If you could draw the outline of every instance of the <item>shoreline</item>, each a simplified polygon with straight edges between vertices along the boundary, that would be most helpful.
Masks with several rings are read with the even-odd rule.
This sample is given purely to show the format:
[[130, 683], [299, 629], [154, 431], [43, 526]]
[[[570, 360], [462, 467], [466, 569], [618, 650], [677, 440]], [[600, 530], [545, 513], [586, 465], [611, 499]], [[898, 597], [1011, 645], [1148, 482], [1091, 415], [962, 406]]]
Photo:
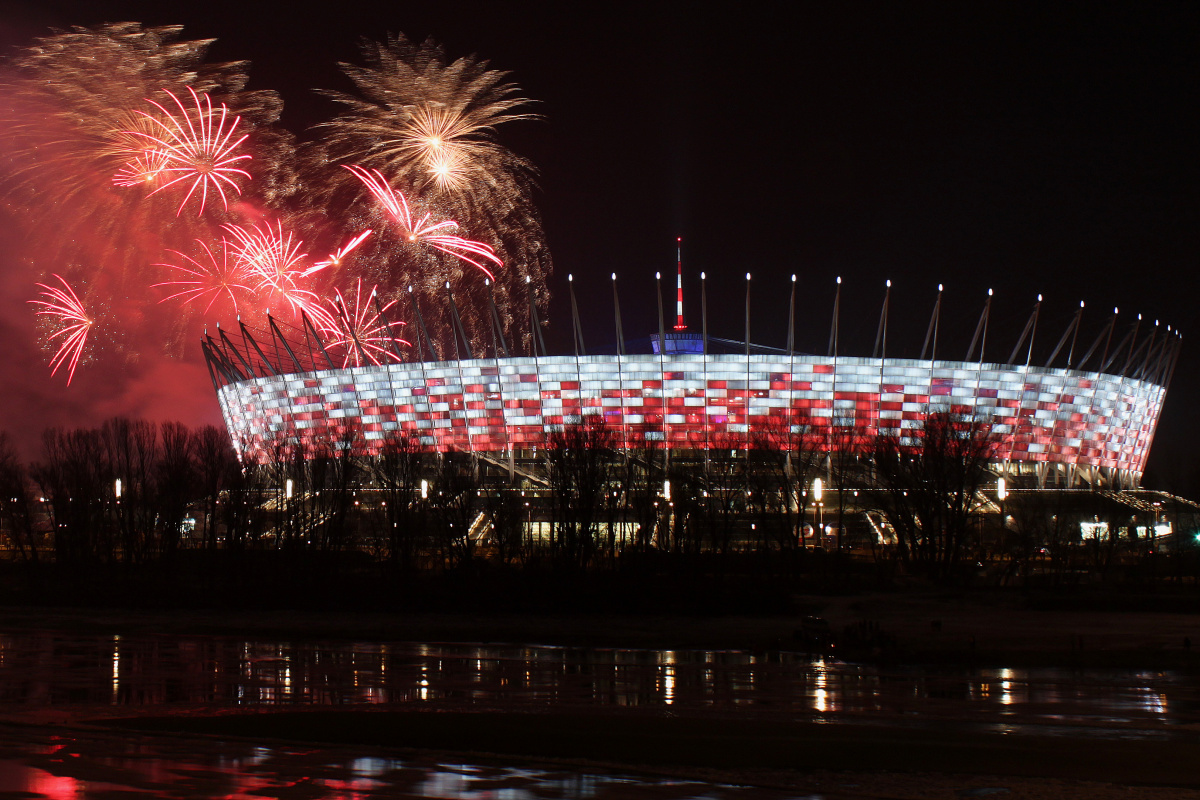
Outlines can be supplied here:
[[[242, 637], [254, 639], [398, 641], [588, 647], [610, 649], [790, 651], [803, 653], [810, 648], [797, 636], [804, 614], [724, 615], [473, 612], [359, 612], [180, 610], [143, 611], [116, 609], [0, 606], [0, 631], [40, 630], [93, 635], [161, 635]], [[973, 667], [1157, 668], [1189, 670], [1200, 667], [1200, 613], [1036, 610], [1006, 602], [914, 594], [868, 594], [838, 597], [801, 597], [800, 604], [826, 619], [839, 643], [824, 654], [846, 661], [954, 665]], [[882, 633], [882, 646], [854, 640], [856, 630], [867, 626]]]

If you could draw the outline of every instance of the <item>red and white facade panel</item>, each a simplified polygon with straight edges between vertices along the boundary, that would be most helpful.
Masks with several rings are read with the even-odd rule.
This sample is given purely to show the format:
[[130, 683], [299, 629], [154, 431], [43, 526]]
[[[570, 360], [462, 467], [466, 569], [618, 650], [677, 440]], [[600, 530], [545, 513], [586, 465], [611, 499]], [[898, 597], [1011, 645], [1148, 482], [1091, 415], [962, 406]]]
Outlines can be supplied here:
[[298, 438], [314, 442], [335, 439], [349, 428], [361, 430], [369, 446], [377, 447], [389, 430], [415, 431], [430, 448], [487, 451], [527, 450], [544, 446], [551, 432], [586, 415], [602, 415], [627, 447], [649, 438], [679, 449], [724, 446], [772, 431], [808, 432], [816, 443], [839, 440], [826, 434], [833, 428], [855, 428], [867, 434], [919, 428], [930, 409], [960, 412], [995, 424], [1004, 460], [1095, 467], [1142, 473], [1165, 393], [1163, 386], [1116, 375], [1047, 368], [891, 359], [682, 354], [488, 359], [362, 367], [255, 378], [225, 385], [218, 391], [226, 423], [243, 457], [269, 457], [275, 445]]

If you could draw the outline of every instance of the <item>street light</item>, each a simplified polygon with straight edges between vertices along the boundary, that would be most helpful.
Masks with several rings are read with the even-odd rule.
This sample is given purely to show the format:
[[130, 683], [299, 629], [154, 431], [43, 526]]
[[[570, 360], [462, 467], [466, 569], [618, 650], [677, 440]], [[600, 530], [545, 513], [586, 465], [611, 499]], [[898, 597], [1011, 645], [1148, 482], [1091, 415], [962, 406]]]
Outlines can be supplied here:
[[115, 481], [115, 497], [119, 500], [122, 495], [122, 481], [119, 477]]
[[420, 485], [421, 497], [423, 500], [428, 498], [428, 483], [426, 479], [422, 479]]
[[1005, 501], [1008, 495], [1006, 480], [1005, 476], [1000, 476], [997, 481], [996, 494], [1000, 512], [1000, 520], [1001, 536], [1003, 539], [1006, 529]]
[[819, 538], [823, 529], [823, 516], [822, 512], [823, 484], [822, 479], [818, 477], [814, 479], [812, 486], [815, 524], [814, 529], [814, 548], [819, 547], [821, 543]]
[[285, 498], [290, 500], [293, 496], [293, 480], [289, 478], [286, 480], [285, 487]]

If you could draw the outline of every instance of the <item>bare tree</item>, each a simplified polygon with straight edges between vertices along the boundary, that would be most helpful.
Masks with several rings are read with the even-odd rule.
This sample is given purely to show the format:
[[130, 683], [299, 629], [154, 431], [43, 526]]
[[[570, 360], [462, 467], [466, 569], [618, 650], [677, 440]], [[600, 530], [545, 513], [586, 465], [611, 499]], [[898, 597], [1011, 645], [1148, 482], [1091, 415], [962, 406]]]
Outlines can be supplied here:
[[400, 569], [409, 570], [416, 566], [418, 556], [427, 544], [428, 534], [425, 523], [425, 513], [420, 501], [420, 482], [427, 476], [429, 455], [415, 432], [397, 430], [386, 433], [379, 453], [370, 463], [371, 474], [381, 493], [382, 501], [382, 515], [390, 558]]
[[36, 507], [31, 488], [30, 477], [27, 470], [18, 457], [15, 446], [7, 433], [0, 433], [0, 521], [9, 540], [22, 561], [37, 562], [39, 554], [38, 549], [42, 538], [36, 524]]
[[120, 549], [126, 562], [142, 561], [153, 544], [157, 509], [156, 496], [159, 457], [157, 428], [152, 422], [115, 418], [105, 422], [100, 431], [104, 453], [115, 495], [115, 480], [121, 480], [121, 495], [114, 504], [115, 516], [120, 538]]
[[714, 437], [711, 447], [706, 455], [701, 477], [704, 514], [711, 548], [721, 556], [722, 563], [726, 563], [734, 541], [738, 518], [746, 506], [747, 478], [747, 460], [744, 450], [740, 456], [738, 449], [739, 438], [731, 434]]
[[826, 474], [834, 501], [833, 516], [837, 530], [839, 546], [849, 546], [854, 544], [847, 537], [846, 515], [853, 489], [870, 484], [866, 473], [871, 461], [873, 440], [865, 425], [851, 417], [834, 420], [828, 434]]
[[477, 541], [470, 536], [471, 527], [478, 515], [480, 503], [480, 492], [473, 459], [470, 454], [459, 451], [450, 451], [441, 455], [428, 499], [429, 503], [434, 541], [441, 565], [451, 567], [464, 565], [473, 559]]
[[67, 431], [51, 428], [43, 433], [43, 461], [31, 467], [31, 475], [49, 504], [49, 516], [54, 539], [55, 559], [59, 562], [76, 562], [99, 558], [111, 560], [115, 555], [105, 511], [108, 499], [109, 475], [102, 438], [97, 430], [78, 429]]
[[195, 454], [197, 474], [202, 511], [200, 520], [203, 530], [205, 545], [210, 550], [216, 549], [218, 542], [218, 515], [220, 500], [223, 492], [227, 493], [228, 502], [234, 502], [234, 497], [227, 492], [240, 476], [241, 470], [230, 442], [227, 432], [214, 426], [208, 425], [194, 432], [192, 448]]
[[350, 538], [351, 511], [354, 507], [355, 486], [362, 471], [365, 446], [360, 427], [348, 425], [341, 429], [335, 439], [316, 443], [303, 466], [308, 472], [308, 483], [311, 493], [307, 498], [307, 504], [311, 510], [308, 525], [308, 535], [310, 539], [315, 537], [318, 548], [324, 551], [343, 549]]
[[485, 510], [491, 520], [490, 539], [496, 550], [496, 556], [503, 565], [525, 558], [523, 535], [525, 512], [522, 494], [516, 487], [506, 486], [487, 493], [484, 503]]
[[661, 514], [659, 504], [666, 474], [664, 447], [655, 440], [642, 439], [626, 451], [624, 460], [616, 474], [616, 478], [619, 485], [617, 500], [624, 510], [622, 522], [634, 525], [633, 548], [643, 552], [649, 550], [654, 544]]
[[872, 455], [875, 478], [883, 492], [878, 494], [880, 507], [897, 533], [900, 558], [903, 562], [937, 580], [949, 580], [955, 576], [966, 546], [973, 521], [981, 512], [978, 496], [988, 474], [987, 466], [994, 454], [997, 439], [990, 424], [950, 412], [929, 412], [921, 429], [903, 431], [908, 435], [882, 434], [876, 438]]
[[[223, 479], [225, 501], [220, 510], [219, 525], [225, 529], [225, 547], [232, 551], [240, 551], [259, 544], [269, 523], [266, 505], [279, 500], [278, 484], [270, 482], [275, 471], [266, 463], [252, 457], [247, 457], [243, 464], [230, 463]], [[250, 452], [244, 446], [242, 452]]]
[[165, 422], [160, 426], [161, 444], [160, 459], [156, 467], [155, 488], [160, 551], [167, 556], [173, 554], [180, 546], [184, 520], [192, 503], [196, 498], [198, 485], [195, 440], [188, 428], [178, 422]]
[[579, 423], [564, 425], [562, 429], [552, 432], [546, 453], [553, 518], [551, 549], [556, 562], [584, 569], [596, 558], [599, 541], [599, 529], [608, 488], [614, 474], [615, 435], [600, 415], [588, 415]]
[[751, 440], [752, 447], [747, 453], [750, 489], [760, 511], [759, 520], [765, 544], [785, 549], [794, 549], [801, 545], [805, 507], [806, 489], [820, 470], [823, 454], [809, 421], [794, 415], [773, 417], [755, 430]]

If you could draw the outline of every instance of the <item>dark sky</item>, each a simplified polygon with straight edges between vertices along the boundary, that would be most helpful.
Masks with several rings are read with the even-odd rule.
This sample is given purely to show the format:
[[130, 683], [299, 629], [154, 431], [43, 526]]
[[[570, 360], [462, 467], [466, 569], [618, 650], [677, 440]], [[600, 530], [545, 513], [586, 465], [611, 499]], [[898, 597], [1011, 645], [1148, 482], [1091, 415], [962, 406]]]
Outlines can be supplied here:
[[[1083, 339], [1095, 336], [1113, 308], [1180, 326], [1188, 337], [1198, 287], [1197, 87], [1200, 82], [1200, 7], [1194, 4], [1016, 3], [724, 3], [703, 12], [696, 3], [336, 2], [317, 7], [288, 3], [49, 2], [0, 4], [0, 43], [6, 51], [56, 27], [131, 19], [150, 24], [182, 23], [187, 38], [216, 37], [212, 58], [251, 60], [252, 88], [276, 88], [285, 98], [284, 124], [299, 135], [334, 111], [312, 88], [349, 88], [335, 62], [356, 59], [358, 39], [400, 30], [412, 39], [434, 36], [454, 56], [476, 53], [511, 73], [545, 118], [504, 129], [501, 140], [540, 167], [541, 205], [556, 266], [552, 339], [569, 347], [565, 275], [574, 273], [592, 343], [611, 344], [610, 272], [620, 273], [627, 333], [647, 332], [654, 322], [653, 272], [674, 270], [674, 237], [683, 236], [689, 300], [698, 299], [697, 274], [708, 271], [712, 333], [740, 337], [745, 272], [753, 273], [754, 338], [765, 344], [784, 344], [789, 274], [800, 278], [799, 346], [824, 352], [835, 276], [843, 275], [845, 348], [869, 355], [886, 278], [894, 280], [889, 355], [917, 355], [938, 282], [946, 284], [946, 356], [965, 350], [988, 287], [996, 288], [992, 333], [996, 356], [1007, 356], [1039, 292], [1045, 295], [1038, 348], [1049, 350], [1082, 299], [1088, 303]], [[1152, 482], [1191, 493], [1200, 427], [1189, 411], [1200, 353], [1187, 339], [1151, 461]]]

